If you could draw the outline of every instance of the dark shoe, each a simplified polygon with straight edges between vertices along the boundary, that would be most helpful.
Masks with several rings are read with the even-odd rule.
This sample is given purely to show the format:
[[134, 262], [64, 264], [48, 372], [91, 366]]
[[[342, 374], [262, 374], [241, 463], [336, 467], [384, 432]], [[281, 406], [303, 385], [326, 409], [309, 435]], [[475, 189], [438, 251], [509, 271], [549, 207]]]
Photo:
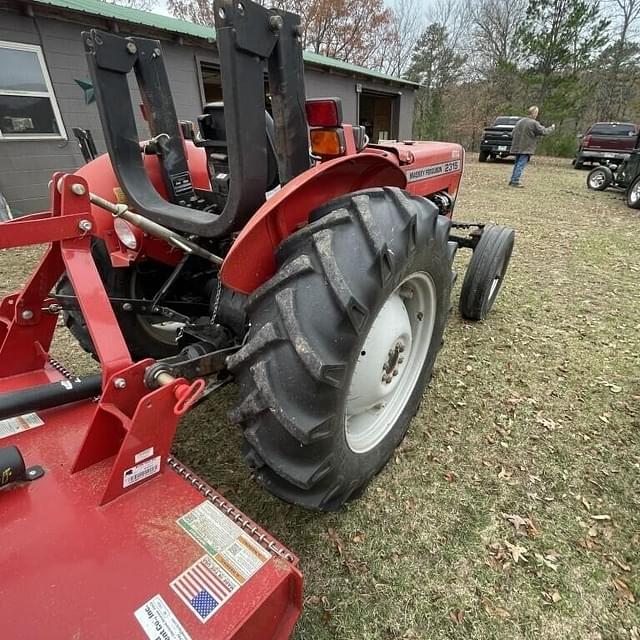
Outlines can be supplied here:
[[524, 185], [520, 183], [512, 182], [511, 183], [510, 181], [509, 186], [519, 188], [524, 188]]

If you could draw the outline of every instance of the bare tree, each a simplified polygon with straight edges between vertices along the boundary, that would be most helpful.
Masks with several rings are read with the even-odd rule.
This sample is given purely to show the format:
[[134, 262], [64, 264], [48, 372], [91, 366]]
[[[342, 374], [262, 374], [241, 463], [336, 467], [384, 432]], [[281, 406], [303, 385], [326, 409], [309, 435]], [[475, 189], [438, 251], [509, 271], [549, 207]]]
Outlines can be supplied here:
[[412, 54], [424, 27], [424, 16], [421, 10], [419, 0], [397, 0], [391, 10], [391, 14], [387, 37], [381, 41], [383, 48], [381, 57], [382, 63], [381, 71], [396, 76], [400, 76], [406, 71], [410, 64]]
[[467, 52], [471, 45], [469, 37], [470, 18], [469, 5], [467, 0], [433, 0], [429, 7], [426, 17], [429, 23], [433, 23], [441, 25], [445, 28], [448, 35], [448, 41], [451, 46], [462, 52]]
[[[383, 64], [383, 56], [391, 22], [391, 11], [385, 7], [383, 0], [274, 0], [260, 3], [273, 5], [300, 15], [303, 29], [302, 38], [304, 48], [313, 52], [375, 69], [381, 68]], [[214, 25], [213, 0], [168, 0], [167, 5], [170, 12], [177, 17], [201, 24]]]
[[468, 4], [471, 26], [471, 34], [474, 41], [474, 47], [479, 56], [476, 63], [483, 64], [489, 71], [494, 70], [502, 65], [518, 62], [519, 49], [516, 36], [519, 28], [526, 14], [527, 0], [469, 0]]

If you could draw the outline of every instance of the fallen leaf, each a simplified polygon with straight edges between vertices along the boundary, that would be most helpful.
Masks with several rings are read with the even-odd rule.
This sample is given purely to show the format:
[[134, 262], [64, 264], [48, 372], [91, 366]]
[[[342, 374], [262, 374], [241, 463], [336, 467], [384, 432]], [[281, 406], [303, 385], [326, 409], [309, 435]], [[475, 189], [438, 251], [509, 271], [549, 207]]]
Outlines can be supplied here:
[[619, 386], [614, 384], [608, 385], [611, 392], [616, 394], [621, 392], [622, 391], [622, 387]]
[[552, 602], [556, 603], [560, 601], [561, 600], [561, 596], [558, 591], [554, 591], [551, 595], [551, 598]]
[[598, 533], [597, 529], [594, 527], [590, 527], [588, 530], [588, 535], [591, 537], [597, 537]]
[[624, 571], [628, 572], [632, 571], [630, 565], [624, 563], [619, 560], [614, 556], [612, 559], [615, 564]]
[[590, 517], [594, 520], [601, 521], [610, 521], [612, 516], [604, 514], [599, 514], [601, 515], [593, 515]]
[[516, 514], [508, 514], [502, 513], [502, 516], [512, 524], [517, 534], [521, 535], [524, 534], [532, 538], [536, 537], [540, 534], [530, 517], [524, 518]]
[[527, 562], [526, 555], [528, 551], [525, 547], [518, 545], [513, 545], [507, 541], [505, 541], [505, 545], [509, 551], [516, 565], [521, 559], [523, 562]]
[[588, 538], [580, 539], [578, 540], [578, 544], [582, 547], [588, 550], [592, 550], [595, 546], [595, 544], [591, 539], [587, 537]]
[[539, 553], [535, 553], [535, 557], [539, 564], [546, 566], [556, 572], [559, 566], [554, 562], [550, 561], [548, 557], [546, 557]]
[[617, 593], [619, 598], [624, 599], [634, 604], [636, 600], [633, 593], [627, 584], [622, 580], [618, 578], [613, 578], [612, 583]]
[[591, 511], [591, 506], [587, 499], [583, 496], [581, 497], [581, 501], [583, 505], [587, 511]]
[[343, 546], [342, 541], [336, 530], [330, 527], [327, 531], [330, 540], [335, 546], [339, 556], [342, 557], [343, 555]]
[[502, 468], [498, 474], [498, 479], [502, 479], [507, 480], [511, 478], [512, 474], [513, 473], [507, 472], [505, 471], [504, 467], [500, 467]]
[[358, 532], [351, 538], [352, 542], [357, 543], [361, 543], [364, 539], [364, 533]]
[[449, 614], [449, 618], [456, 624], [462, 624], [462, 623], [464, 619], [464, 612], [458, 609], [454, 609], [456, 610], [452, 610]]
[[455, 472], [451, 471], [447, 471], [445, 474], [445, 478], [448, 482], [452, 482], [456, 479], [456, 475]]
[[481, 601], [487, 613], [501, 619], [510, 619], [510, 613], [505, 609], [499, 606], [495, 605], [485, 596], [481, 597]]

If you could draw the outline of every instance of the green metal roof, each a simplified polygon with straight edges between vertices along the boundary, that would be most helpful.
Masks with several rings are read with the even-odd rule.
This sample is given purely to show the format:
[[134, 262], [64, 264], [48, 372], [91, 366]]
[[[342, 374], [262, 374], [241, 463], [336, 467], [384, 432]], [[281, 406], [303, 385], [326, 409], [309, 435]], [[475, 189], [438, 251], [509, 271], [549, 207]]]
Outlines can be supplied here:
[[[167, 16], [122, 6], [99, 0], [33, 0], [35, 4], [46, 5], [53, 7], [125, 22], [142, 25], [187, 36], [204, 39], [213, 42], [216, 36], [214, 28], [196, 24]], [[368, 69], [364, 67], [314, 53], [305, 51], [304, 60], [308, 63], [327, 67], [351, 74], [358, 74], [386, 81], [419, 87], [419, 84], [404, 79]]]

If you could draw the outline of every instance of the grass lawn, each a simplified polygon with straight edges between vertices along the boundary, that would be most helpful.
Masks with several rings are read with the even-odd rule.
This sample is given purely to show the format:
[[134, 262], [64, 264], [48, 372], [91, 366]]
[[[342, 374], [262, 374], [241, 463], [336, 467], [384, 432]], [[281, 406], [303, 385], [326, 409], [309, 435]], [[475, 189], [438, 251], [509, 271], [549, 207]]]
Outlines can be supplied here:
[[[568, 161], [538, 158], [526, 169], [524, 190], [507, 188], [511, 164], [469, 162], [456, 215], [458, 219], [499, 222], [517, 229], [516, 246], [506, 284], [488, 321], [469, 325], [453, 312], [431, 386], [401, 448], [362, 498], [337, 515], [310, 513], [277, 501], [254, 484], [240, 457], [241, 436], [225, 417], [237, 391], [232, 386], [183, 420], [174, 453], [300, 556], [306, 582], [305, 609], [295, 637], [299, 640], [524, 639], [640, 639], [640, 370], [640, 213], [625, 207], [620, 194], [589, 192], [585, 185], [586, 172], [572, 170]], [[65, 334], [57, 338], [55, 354], [74, 370], [92, 368]], [[0, 254], [0, 269], [11, 287], [25, 277], [24, 254]], [[462, 275], [469, 252], [461, 252], [456, 261]]]

